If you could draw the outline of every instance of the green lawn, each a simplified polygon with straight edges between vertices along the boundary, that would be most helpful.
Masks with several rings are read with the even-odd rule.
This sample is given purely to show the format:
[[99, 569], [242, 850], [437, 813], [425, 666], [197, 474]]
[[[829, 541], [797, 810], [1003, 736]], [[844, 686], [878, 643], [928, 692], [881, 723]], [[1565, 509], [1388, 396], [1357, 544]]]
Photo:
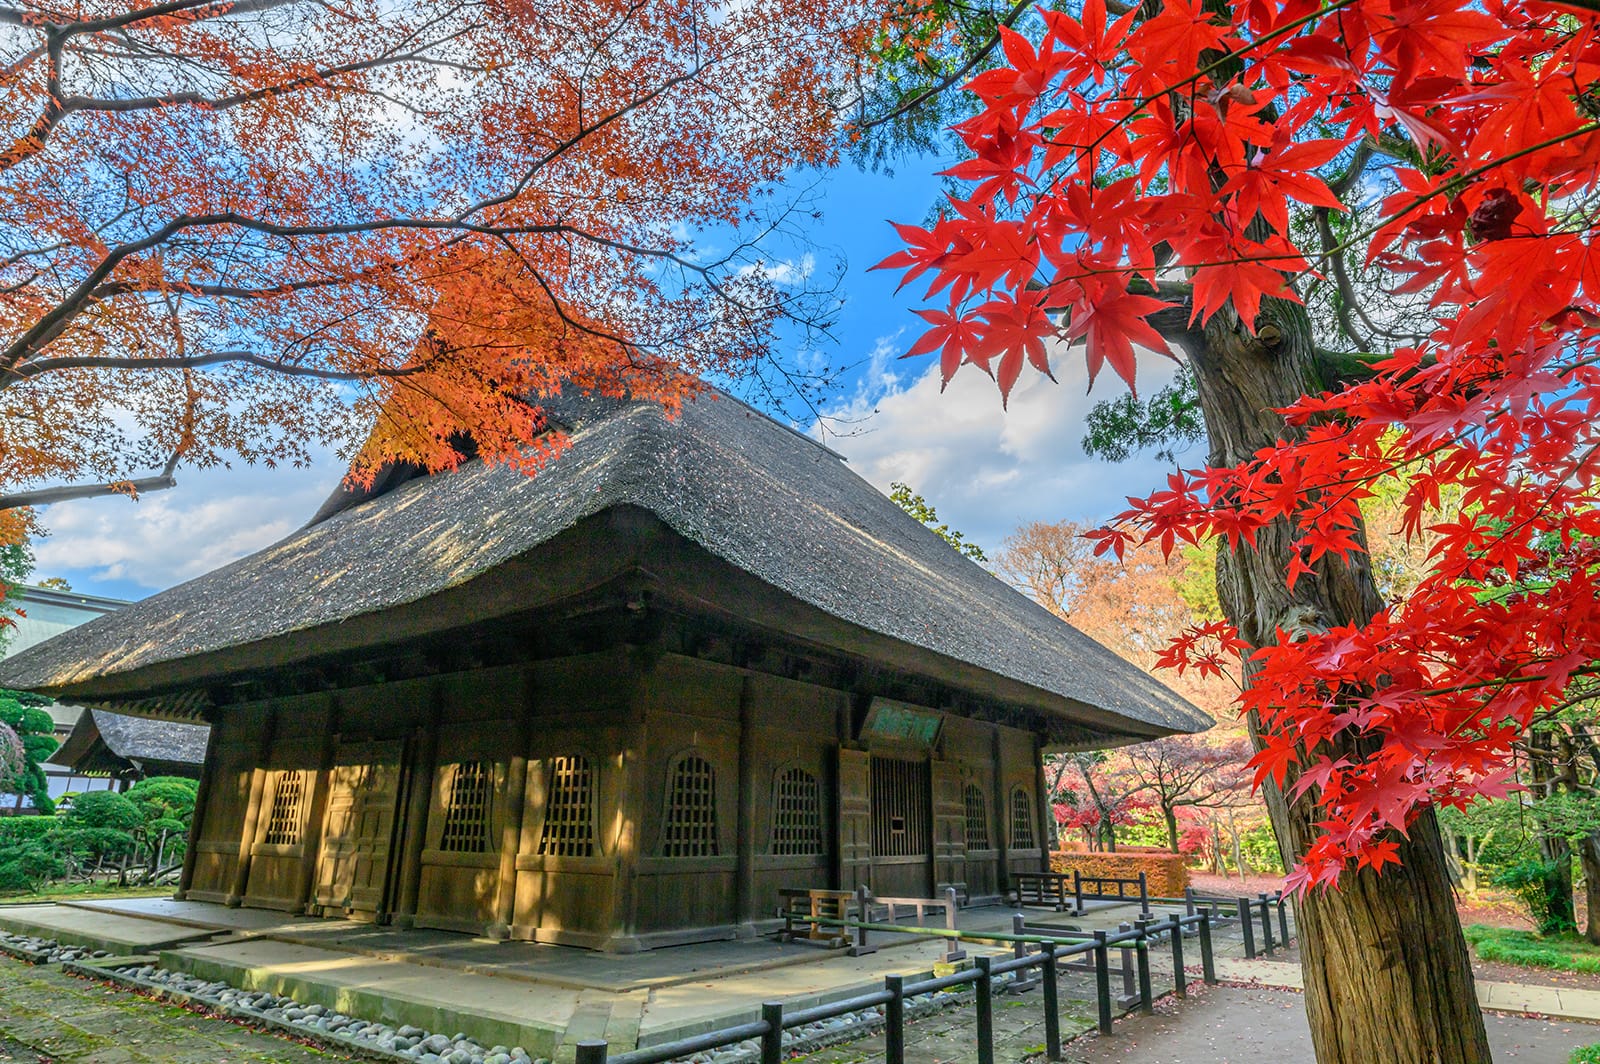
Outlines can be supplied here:
[[51, 886], [37, 892], [0, 893], [0, 904], [34, 904], [61, 901], [132, 897], [170, 896], [175, 889], [172, 885], [152, 886], [134, 886], [119, 888], [114, 885], [79, 883], [75, 884]]
[[[1579, 936], [1541, 937], [1528, 931], [1471, 924], [1464, 932], [1480, 960], [1523, 966], [1589, 973], [1600, 973], [1600, 947], [1589, 943]], [[1600, 1054], [1592, 1058], [1600, 1064]]]
[[1575, 1050], [1569, 1060], [1569, 1064], [1600, 1064], [1600, 1044], [1596, 1044], [1587, 1047]]

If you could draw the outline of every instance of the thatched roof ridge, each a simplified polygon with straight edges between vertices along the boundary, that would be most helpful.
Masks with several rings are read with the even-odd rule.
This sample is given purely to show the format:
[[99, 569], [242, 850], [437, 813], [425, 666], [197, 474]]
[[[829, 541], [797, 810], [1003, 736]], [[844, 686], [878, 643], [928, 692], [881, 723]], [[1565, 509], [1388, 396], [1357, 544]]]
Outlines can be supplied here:
[[82, 713], [70, 735], [50, 758], [51, 762], [86, 774], [104, 772], [121, 774], [132, 768], [139, 774], [189, 773], [203, 763], [210, 729], [206, 725], [131, 716], [89, 707]]
[[[362, 618], [403, 608], [421, 617], [433, 596], [449, 593], [529, 553], [597, 514], [632, 507], [646, 512], [716, 558], [862, 634], [860, 643], [898, 641], [931, 662], [946, 661], [965, 678], [989, 676], [1013, 692], [1023, 685], [1062, 716], [1089, 716], [1138, 736], [1204, 729], [1211, 720], [1159, 682], [1042, 609], [954, 550], [854, 473], [834, 454], [736, 401], [716, 393], [688, 403], [675, 420], [651, 404], [567, 397], [550, 404], [551, 419], [571, 429], [572, 450], [533, 478], [472, 461], [454, 472], [408, 481], [377, 497], [323, 507], [324, 518], [260, 552], [69, 632], [0, 665], [0, 684], [67, 693], [97, 700], [148, 695], [226, 671], [229, 654], [259, 644], [273, 661], [288, 663], [302, 652], [294, 635], [314, 629], [356, 640]], [[861, 654], [856, 643], [832, 648]]]

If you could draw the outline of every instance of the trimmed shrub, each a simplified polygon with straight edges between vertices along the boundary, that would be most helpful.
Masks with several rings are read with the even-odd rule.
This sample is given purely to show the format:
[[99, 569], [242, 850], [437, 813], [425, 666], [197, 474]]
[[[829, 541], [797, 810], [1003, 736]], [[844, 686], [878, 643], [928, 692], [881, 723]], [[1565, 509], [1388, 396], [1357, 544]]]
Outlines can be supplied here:
[[1136, 852], [1100, 853], [1078, 852], [1056, 852], [1051, 855], [1051, 870], [1070, 874], [1075, 871], [1084, 876], [1092, 876], [1132, 879], [1145, 872], [1149, 892], [1151, 896], [1180, 897], [1190, 882], [1183, 855], [1151, 849]]

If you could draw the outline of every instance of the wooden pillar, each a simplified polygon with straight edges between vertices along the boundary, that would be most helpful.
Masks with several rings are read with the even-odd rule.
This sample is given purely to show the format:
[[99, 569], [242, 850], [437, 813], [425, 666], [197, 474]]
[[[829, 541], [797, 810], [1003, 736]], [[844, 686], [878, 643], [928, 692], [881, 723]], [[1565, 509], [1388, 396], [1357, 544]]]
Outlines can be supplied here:
[[509, 939], [514, 918], [517, 874], [516, 862], [521, 846], [523, 821], [525, 816], [529, 734], [528, 722], [533, 709], [534, 692], [531, 668], [524, 686], [519, 715], [513, 729], [513, 754], [509, 760], [506, 786], [502, 797], [504, 810], [500, 841], [498, 881], [494, 922], [485, 930], [489, 938]]
[[268, 772], [266, 765], [270, 758], [276, 723], [276, 711], [269, 707], [259, 738], [241, 835], [239, 853], [232, 887], [226, 899], [226, 905], [237, 908], [241, 905], [247, 889], [253, 848], [257, 839], [261, 809]]
[[[619, 814], [619, 829], [615, 838], [617, 869], [613, 891], [612, 935], [619, 940], [627, 940], [638, 933], [638, 867], [645, 836], [644, 820], [649, 811], [649, 782], [645, 776], [648, 764], [649, 707], [642, 704], [639, 695], [639, 682], [649, 661], [636, 652], [627, 655], [624, 665], [624, 680], [630, 687], [629, 704], [635, 726], [627, 732], [622, 751], [616, 756], [615, 813]], [[603, 803], [598, 807], [602, 818], [610, 812]], [[600, 852], [605, 853], [603, 841]]]
[[221, 723], [220, 717], [211, 723], [196, 794], [196, 799], [178, 886], [174, 894], [174, 900], [184, 900], [192, 886], [200, 841], [203, 835], [206, 810], [215, 787], [216, 766], [216, 749]]
[[1036, 735], [1033, 742], [1033, 753], [1036, 775], [1036, 800], [1041, 818], [1039, 825], [1038, 840], [1042, 852], [1040, 870], [1046, 872], [1051, 870], [1051, 852], [1057, 849], [1057, 833], [1052, 801], [1047, 789], [1047, 780], [1043, 763], [1043, 744]]
[[1008, 890], [1010, 873], [1008, 855], [1010, 844], [1010, 814], [1003, 762], [1001, 735], [998, 727], [990, 724], [993, 781], [992, 786], [992, 807], [995, 811], [994, 824], [998, 836], [995, 840], [999, 863], [997, 868], [996, 889], [1002, 895]]
[[736, 828], [736, 918], [740, 925], [739, 934], [743, 937], [753, 937], [755, 933], [753, 921], [757, 918], [754, 876], [754, 856], [757, 845], [757, 818], [755, 767], [755, 745], [752, 733], [753, 696], [751, 676], [747, 673], [743, 678], [740, 691], [738, 713], [739, 728], [738, 745], [738, 790]]
[[436, 771], [438, 735], [442, 713], [442, 691], [436, 686], [432, 694], [432, 704], [428, 720], [415, 738], [403, 819], [403, 844], [396, 873], [399, 880], [397, 900], [393, 912], [393, 923], [402, 928], [411, 928], [415, 921], [422, 868], [422, 856], [426, 841], [427, 821]]
[[302, 843], [302, 862], [297, 881], [295, 896], [300, 900], [302, 910], [308, 915], [317, 915], [314, 904], [316, 870], [320, 859], [321, 842], [324, 831], [331, 777], [340, 737], [341, 723], [337, 696], [330, 696], [326, 711], [326, 721], [323, 729], [324, 741], [312, 784], [310, 808]]

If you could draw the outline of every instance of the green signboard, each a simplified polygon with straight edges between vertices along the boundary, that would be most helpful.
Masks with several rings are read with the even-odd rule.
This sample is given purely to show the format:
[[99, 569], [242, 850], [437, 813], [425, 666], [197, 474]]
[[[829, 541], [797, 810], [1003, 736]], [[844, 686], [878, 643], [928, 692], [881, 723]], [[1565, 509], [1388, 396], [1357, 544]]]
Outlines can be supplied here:
[[931, 747], [937, 739], [942, 720], [942, 714], [917, 708], [890, 699], [874, 698], [862, 729], [862, 740], [875, 739], [889, 740]]

